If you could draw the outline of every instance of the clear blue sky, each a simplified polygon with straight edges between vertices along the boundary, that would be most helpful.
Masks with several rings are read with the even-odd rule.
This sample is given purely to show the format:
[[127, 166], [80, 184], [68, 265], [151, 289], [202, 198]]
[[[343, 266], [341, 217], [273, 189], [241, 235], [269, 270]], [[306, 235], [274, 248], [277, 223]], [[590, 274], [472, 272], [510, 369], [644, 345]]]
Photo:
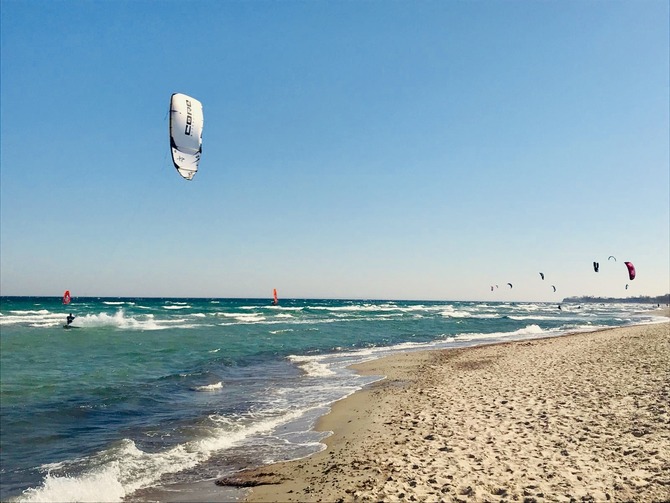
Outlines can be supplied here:
[[[1, 0], [1, 295], [60, 295], [67, 287], [74, 295], [268, 297], [276, 287], [281, 297], [510, 300], [556, 300], [569, 295], [659, 295], [670, 291], [670, 207], [669, 0], [617, 1], [149, 1]], [[189, 94], [203, 102], [205, 121], [201, 167], [192, 183], [182, 179], [169, 161], [168, 100], [174, 91]], [[634, 261], [639, 277], [628, 282], [623, 260]], [[591, 271], [594, 260], [601, 262], [601, 273]]]

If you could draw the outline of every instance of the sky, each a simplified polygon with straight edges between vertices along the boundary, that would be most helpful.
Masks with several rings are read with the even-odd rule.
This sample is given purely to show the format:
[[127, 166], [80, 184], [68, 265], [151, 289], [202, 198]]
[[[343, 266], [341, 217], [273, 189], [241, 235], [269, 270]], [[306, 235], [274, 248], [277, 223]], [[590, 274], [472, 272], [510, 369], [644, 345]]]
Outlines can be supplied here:
[[[618, 297], [665, 294], [670, 291], [670, 2], [666, 0], [560, 1], [428, 0], [362, 1], [191, 1], [1, 0], [0, 294], [5, 295], [61, 295], [66, 288], [75, 296], [269, 297], [274, 287], [283, 298], [319, 298], [530, 301], [556, 301], [573, 294]], [[168, 134], [169, 97], [176, 92], [192, 95], [204, 104], [203, 154], [194, 181], [183, 180], [171, 164]], [[624, 261], [634, 262], [638, 278], [629, 282]]]

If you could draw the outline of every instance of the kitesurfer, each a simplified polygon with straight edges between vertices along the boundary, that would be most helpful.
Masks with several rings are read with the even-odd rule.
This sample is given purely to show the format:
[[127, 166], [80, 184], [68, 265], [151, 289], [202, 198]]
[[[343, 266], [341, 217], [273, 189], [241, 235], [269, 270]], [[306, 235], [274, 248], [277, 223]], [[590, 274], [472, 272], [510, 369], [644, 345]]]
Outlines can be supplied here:
[[67, 326], [70, 326], [74, 320], [75, 318], [72, 314], [71, 312], [67, 317]]

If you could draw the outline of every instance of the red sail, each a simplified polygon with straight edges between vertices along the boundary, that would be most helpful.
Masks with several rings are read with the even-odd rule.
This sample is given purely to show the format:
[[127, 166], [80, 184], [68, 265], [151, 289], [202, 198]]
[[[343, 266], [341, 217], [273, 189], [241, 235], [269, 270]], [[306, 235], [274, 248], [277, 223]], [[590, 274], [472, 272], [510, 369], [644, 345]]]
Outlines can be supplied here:
[[71, 296], [69, 290], [66, 290], [63, 295], [62, 299], [62, 303], [65, 305], [69, 304], [71, 301]]
[[274, 305], [278, 305], [277, 289], [273, 289], [273, 303]]

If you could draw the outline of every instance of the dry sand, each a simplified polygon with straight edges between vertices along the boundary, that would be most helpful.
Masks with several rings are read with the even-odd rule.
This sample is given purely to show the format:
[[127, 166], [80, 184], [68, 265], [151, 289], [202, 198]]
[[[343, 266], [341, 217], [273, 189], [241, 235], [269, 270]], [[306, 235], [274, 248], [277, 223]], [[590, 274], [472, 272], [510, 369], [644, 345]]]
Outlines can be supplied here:
[[379, 382], [335, 404], [331, 413], [322, 418], [318, 429], [335, 432], [326, 439], [327, 449], [308, 458], [245, 472], [227, 483], [260, 484], [247, 495], [248, 502], [277, 501], [632, 501], [670, 501], [670, 323], [660, 323], [544, 339], [459, 349], [400, 354], [357, 366], [361, 372], [388, 376]]

